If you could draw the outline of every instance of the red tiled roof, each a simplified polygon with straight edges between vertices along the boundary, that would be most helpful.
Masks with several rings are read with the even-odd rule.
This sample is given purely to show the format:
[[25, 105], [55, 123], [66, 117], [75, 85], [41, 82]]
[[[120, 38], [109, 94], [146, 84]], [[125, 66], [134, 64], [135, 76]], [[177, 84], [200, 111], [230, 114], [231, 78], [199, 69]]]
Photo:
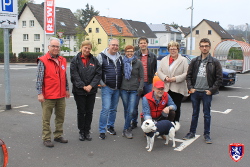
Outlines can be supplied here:
[[[108, 35], [121, 36], [133, 37], [133, 35], [129, 30], [125, 24], [122, 19], [110, 18], [102, 16], [95, 16], [95, 17], [104, 30], [107, 34]], [[120, 33], [116, 27], [117, 26], [122, 27], [122, 32]]]

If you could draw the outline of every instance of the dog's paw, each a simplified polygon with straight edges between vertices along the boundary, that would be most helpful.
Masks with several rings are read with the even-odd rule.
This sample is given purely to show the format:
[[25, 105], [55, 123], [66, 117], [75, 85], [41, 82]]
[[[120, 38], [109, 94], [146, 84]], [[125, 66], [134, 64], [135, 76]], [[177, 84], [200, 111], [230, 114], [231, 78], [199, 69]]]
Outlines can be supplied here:
[[166, 145], [168, 145], [168, 143], [163, 143]]
[[149, 149], [148, 145], [147, 147], [144, 148]]
[[146, 150], [149, 152], [150, 152], [153, 150], [151, 149]]

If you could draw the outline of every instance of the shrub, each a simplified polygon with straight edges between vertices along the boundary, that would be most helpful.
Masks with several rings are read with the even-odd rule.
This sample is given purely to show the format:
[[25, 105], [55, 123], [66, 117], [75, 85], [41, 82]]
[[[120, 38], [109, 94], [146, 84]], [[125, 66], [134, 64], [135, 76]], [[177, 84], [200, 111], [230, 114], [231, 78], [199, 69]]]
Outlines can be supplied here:
[[22, 52], [18, 54], [18, 62], [29, 63], [35, 63], [38, 57], [42, 56], [44, 54], [40, 52]]

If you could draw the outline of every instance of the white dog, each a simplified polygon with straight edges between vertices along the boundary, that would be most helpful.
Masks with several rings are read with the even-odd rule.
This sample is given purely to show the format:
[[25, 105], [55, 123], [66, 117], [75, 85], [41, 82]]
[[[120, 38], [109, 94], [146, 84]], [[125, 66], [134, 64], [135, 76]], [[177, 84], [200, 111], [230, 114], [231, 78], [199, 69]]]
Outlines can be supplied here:
[[167, 145], [169, 141], [169, 138], [171, 138], [173, 142], [173, 146], [171, 147], [175, 147], [175, 141], [174, 136], [175, 138], [175, 132], [179, 130], [180, 126], [180, 123], [178, 122], [171, 122], [168, 120], [162, 120], [155, 123], [150, 119], [144, 121], [141, 127], [143, 131], [144, 132], [145, 132], [147, 139], [147, 144], [146, 149], [149, 149], [146, 151], [150, 152], [153, 148], [154, 140], [155, 136], [162, 135], [163, 135], [167, 138], [166, 139], [165, 145]]

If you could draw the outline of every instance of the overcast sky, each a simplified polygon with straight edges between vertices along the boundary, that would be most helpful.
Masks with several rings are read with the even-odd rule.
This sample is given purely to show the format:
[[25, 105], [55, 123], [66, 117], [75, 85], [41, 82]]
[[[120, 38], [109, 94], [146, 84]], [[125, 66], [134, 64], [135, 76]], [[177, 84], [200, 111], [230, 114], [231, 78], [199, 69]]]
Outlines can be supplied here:
[[[145, 22], [148, 24], [159, 24], [163, 23], [170, 24], [174, 22], [180, 25], [187, 27], [191, 25], [191, 10], [186, 8], [190, 8], [192, 4], [192, 0], [123, 0], [125, 1], [119, 0], [55, 0], [56, 6], [59, 7], [69, 8], [73, 13], [78, 9], [85, 9], [86, 4], [88, 3], [94, 7], [94, 9], [100, 11], [100, 16], [104, 16], [108, 17], [128, 19]], [[239, 25], [246, 25], [247, 22], [250, 27], [250, 0], [193, 0], [193, 26], [196, 26], [202, 19], [206, 19], [212, 21], [218, 21], [224, 29], [228, 29], [228, 24]], [[35, 3], [39, 4], [45, 0], [35, 0]]]

